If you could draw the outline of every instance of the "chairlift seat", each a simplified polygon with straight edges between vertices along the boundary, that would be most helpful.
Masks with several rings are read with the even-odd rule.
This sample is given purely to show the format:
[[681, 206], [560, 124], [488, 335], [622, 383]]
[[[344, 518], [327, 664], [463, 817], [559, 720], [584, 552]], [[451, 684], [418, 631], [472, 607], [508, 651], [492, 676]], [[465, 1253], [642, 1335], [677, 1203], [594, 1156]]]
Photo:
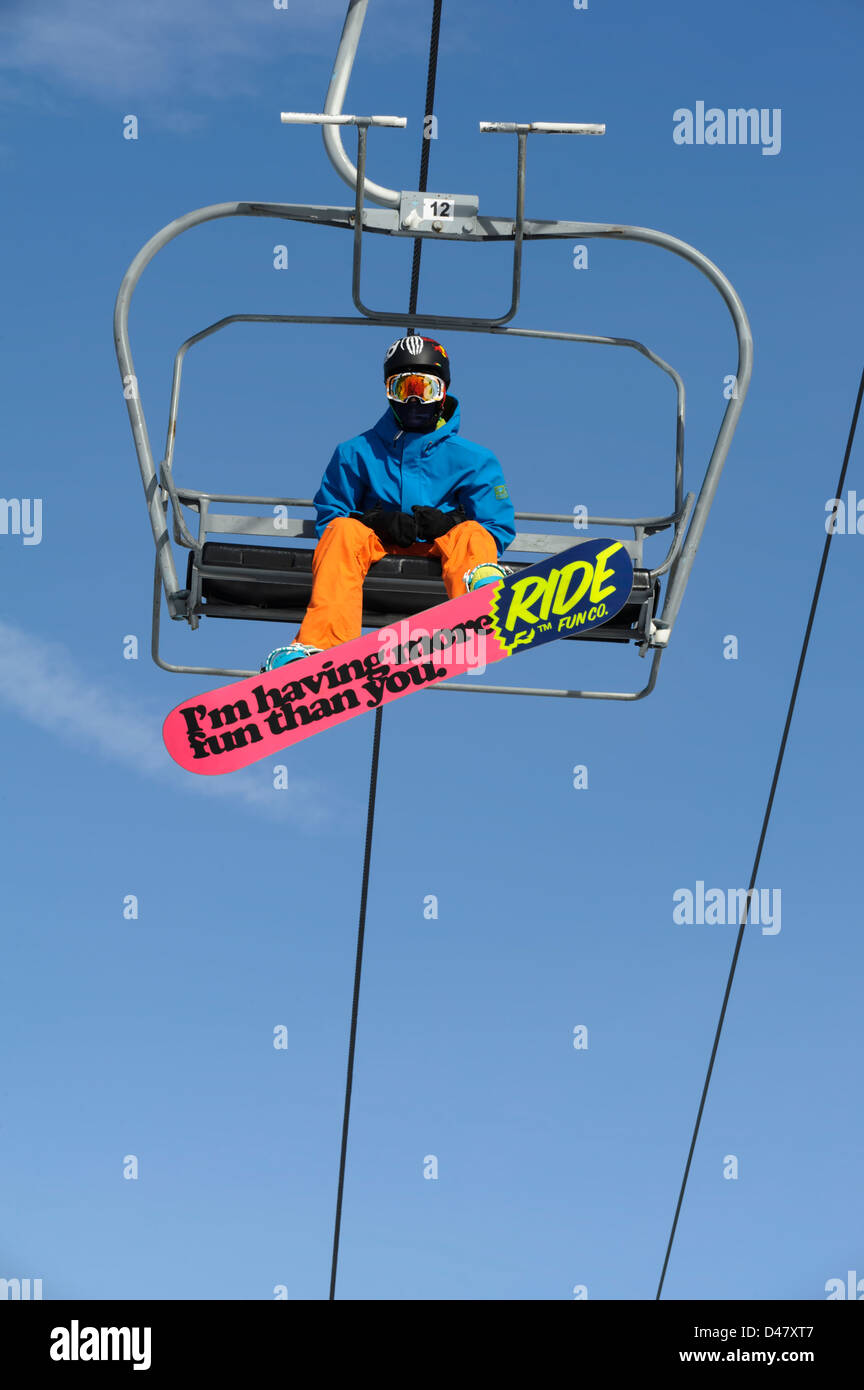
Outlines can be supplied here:
[[[194, 553], [189, 553], [186, 580], [197, 615], [213, 617], [302, 622], [312, 591], [312, 548], [298, 545], [266, 546], [210, 540], [202, 545], [198, 563]], [[383, 627], [448, 600], [438, 557], [388, 555], [370, 567], [364, 584], [362, 624], [367, 628]], [[611, 622], [585, 633], [569, 635], [562, 640], [593, 640], [623, 642], [641, 640], [659, 599], [659, 579], [652, 586], [648, 569], [636, 568], [630, 599]], [[504, 555], [503, 561], [514, 573], [529, 567], [535, 560], [515, 561]]]

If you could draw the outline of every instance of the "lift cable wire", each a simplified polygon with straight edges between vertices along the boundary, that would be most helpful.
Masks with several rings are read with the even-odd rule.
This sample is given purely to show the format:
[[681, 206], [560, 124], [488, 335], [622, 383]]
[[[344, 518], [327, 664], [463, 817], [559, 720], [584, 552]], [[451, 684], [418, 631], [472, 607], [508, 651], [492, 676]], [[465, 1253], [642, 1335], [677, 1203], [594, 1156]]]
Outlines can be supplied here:
[[[433, 0], [433, 13], [431, 26], [430, 47], [427, 74], [427, 83], [424, 112], [425, 114], [423, 136], [421, 143], [421, 153], [418, 191], [425, 192], [427, 188], [431, 138], [427, 138], [426, 122], [433, 114], [435, 89], [436, 83], [442, 0]], [[414, 241], [409, 303], [409, 314], [412, 318], [416, 314], [417, 306], [423, 238], [415, 237]], [[413, 326], [409, 325], [407, 330], [409, 334], [413, 331]]]
[[[342, 1131], [329, 1297], [332, 1302], [335, 1297], [351, 1099], [352, 1091], [367, 906], [382, 724], [382, 710], [379, 705], [375, 717], [358, 928], [347, 1072]], [[434, 102], [442, 4], [443, 0], [433, 0], [433, 9], [427, 79], [425, 115], [431, 115]], [[417, 309], [422, 243], [421, 238], [415, 237], [408, 314], [413, 318]], [[426, 138], [426, 126], [424, 122], [418, 190], [425, 193], [427, 186], [430, 140]]]
[[337, 1270], [349, 1122], [356, 1040], [369, 879], [382, 722], [380, 705], [375, 714], [365, 845], [360, 904], [347, 1073], [342, 1133], [329, 1299], [334, 1301]]
[[[753, 892], [769, 823], [782, 764], [826, 567], [833, 532], [829, 531], [826, 537], [787, 713], [745, 902], [697, 1115], [656, 1296], [657, 1301], [661, 1296], [698, 1135], [743, 938]], [[862, 373], [840, 474], [834, 497], [841, 497], [855, 436], [864, 393], [864, 370]]]

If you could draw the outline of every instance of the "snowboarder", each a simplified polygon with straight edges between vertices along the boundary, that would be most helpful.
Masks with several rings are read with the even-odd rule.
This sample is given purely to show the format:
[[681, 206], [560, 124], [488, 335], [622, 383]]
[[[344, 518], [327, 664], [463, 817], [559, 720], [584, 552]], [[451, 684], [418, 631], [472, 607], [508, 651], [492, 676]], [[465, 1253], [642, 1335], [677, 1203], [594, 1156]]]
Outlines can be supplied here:
[[295, 641], [270, 653], [261, 671], [267, 671], [361, 636], [362, 586], [369, 567], [387, 554], [440, 556], [444, 582], [450, 598], [498, 580], [508, 572], [497, 561], [515, 537], [514, 512], [499, 462], [492, 452], [459, 436], [460, 414], [458, 398], [449, 395], [450, 368], [447, 350], [433, 338], [411, 335], [393, 342], [384, 359], [384, 375], [388, 409], [373, 428], [337, 446], [315, 497], [318, 542], [313, 557], [313, 588], [308, 608]]

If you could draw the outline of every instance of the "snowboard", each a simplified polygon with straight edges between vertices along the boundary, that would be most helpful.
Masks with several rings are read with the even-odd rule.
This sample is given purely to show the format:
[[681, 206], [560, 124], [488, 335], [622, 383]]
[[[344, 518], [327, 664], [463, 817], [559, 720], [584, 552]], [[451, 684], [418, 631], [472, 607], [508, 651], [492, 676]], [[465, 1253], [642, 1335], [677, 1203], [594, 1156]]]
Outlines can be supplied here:
[[565, 636], [600, 626], [614, 617], [629, 599], [633, 581], [632, 563], [624, 543], [607, 539], [586, 539], [523, 570], [356, 639], [266, 673], [248, 677], [183, 701], [165, 719], [162, 735], [169, 754], [181, 767], [196, 774], [217, 775], [235, 771], [367, 711], [452, 677], [480, 674], [491, 664]]

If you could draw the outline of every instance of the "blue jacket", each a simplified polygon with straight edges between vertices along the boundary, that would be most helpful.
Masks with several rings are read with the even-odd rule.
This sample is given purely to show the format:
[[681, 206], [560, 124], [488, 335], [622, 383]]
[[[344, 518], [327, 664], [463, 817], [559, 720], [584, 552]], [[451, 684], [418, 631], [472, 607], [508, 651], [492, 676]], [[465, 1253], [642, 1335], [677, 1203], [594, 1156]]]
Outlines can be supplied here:
[[491, 451], [458, 436], [460, 413], [458, 399], [449, 396], [445, 404], [445, 420], [429, 433], [406, 432], [401, 430], [390, 408], [371, 429], [337, 446], [314, 499], [317, 510], [316, 532], [319, 538], [327, 524], [336, 517], [370, 510], [381, 504], [385, 509], [410, 513], [413, 505], [430, 506], [446, 511], [461, 507], [467, 517], [482, 524], [495, 537], [499, 554], [511, 544], [515, 536], [514, 513], [499, 461]]

